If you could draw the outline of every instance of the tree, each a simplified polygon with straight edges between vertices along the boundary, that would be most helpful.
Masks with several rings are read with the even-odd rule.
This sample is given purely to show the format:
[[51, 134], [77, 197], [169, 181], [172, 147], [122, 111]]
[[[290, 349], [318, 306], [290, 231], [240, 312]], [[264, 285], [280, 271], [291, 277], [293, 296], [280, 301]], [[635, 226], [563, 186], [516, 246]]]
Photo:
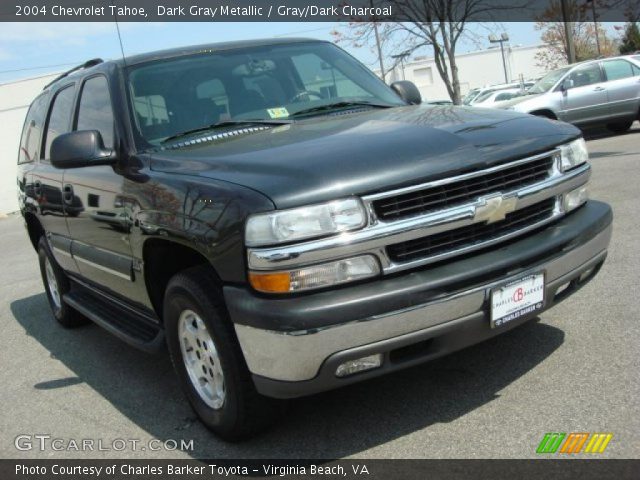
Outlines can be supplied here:
[[[475, 18], [488, 18], [495, 7], [490, 0], [392, 0], [387, 2], [392, 4], [397, 21], [381, 23], [376, 17], [362, 18], [352, 18], [344, 30], [334, 30], [333, 35], [336, 43], [346, 42], [355, 47], [371, 46], [379, 34], [377, 45], [381, 46], [378, 54], [383, 55], [391, 51], [408, 56], [422, 48], [427, 48], [432, 50], [436, 68], [447, 89], [450, 99], [456, 104], [461, 104], [461, 95], [456, 54], [458, 42], [462, 39], [477, 41], [478, 35], [468, 30], [468, 23]], [[404, 59], [397, 55], [387, 70], [397, 67]], [[476, 22], [474, 26], [483, 26]]]
[[[573, 39], [576, 61], [582, 61], [602, 57], [613, 56], [617, 54], [617, 47], [615, 41], [608, 36], [606, 31], [599, 23], [597, 30], [594, 24], [591, 9], [583, 2], [576, 0], [568, 0], [569, 18], [573, 19], [569, 24], [570, 34]], [[565, 32], [565, 23], [557, 20], [561, 18], [561, 0], [552, 0], [546, 10], [539, 16], [535, 26], [536, 30], [542, 31], [541, 38], [546, 48], [535, 55], [538, 66], [551, 70], [568, 63], [568, 49]], [[596, 39], [596, 31], [600, 47], [599, 55]]]
[[619, 50], [621, 54], [628, 54], [640, 51], [640, 31], [636, 22], [628, 22], [626, 26], [624, 35], [622, 38]]

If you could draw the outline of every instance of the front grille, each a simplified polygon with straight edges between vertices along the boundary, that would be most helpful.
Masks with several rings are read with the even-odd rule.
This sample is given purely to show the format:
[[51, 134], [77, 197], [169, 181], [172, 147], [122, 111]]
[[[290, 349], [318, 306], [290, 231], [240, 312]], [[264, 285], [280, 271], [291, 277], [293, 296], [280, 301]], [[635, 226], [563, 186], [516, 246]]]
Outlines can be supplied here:
[[470, 202], [483, 195], [496, 192], [503, 192], [528, 186], [546, 179], [549, 175], [553, 160], [551, 153], [549, 156], [534, 160], [528, 163], [512, 166], [501, 170], [438, 186], [429, 187], [421, 190], [377, 200], [373, 202], [375, 212], [379, 219], [389, 221], [397, 220], [416, 215], [420, 215]]
[[392, 261], [400, 263], [433, 256], [458, 249], [472, 247], [517, 231], [550, 217], [553, 213], [555, 205], [555, 198], [552, 198], [507, 214], [504, 220], [490, 224], [479, 223], [441, 233], [388, 246], [386, 252]]

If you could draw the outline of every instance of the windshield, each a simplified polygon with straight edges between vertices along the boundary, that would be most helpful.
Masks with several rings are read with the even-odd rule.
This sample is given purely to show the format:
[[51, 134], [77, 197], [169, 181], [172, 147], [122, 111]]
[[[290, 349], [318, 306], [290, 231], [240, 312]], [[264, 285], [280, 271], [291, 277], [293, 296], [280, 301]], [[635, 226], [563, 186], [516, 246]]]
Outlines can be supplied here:
[[559, 69], [555, 70], [548, 73], [534, 84], [528, 91], [528, 93], [533, 94], [544, 93], [550, 90], [572, 67], [566, 67]]
[[468, 93], [461, 102], [465, 105], [468, 105], [479, 95], [481, 91], [478, 89], [473, 89], [468, 92]]
[[202, 53], [150, 62], [129, 69], [128, 81], [133, 119], [143, 143], [158, 145], [165, 139], [196, 129], [223, 122], [285, 120], [304, 110], [315, 115], [325, 114], [331, 109], [315, 108], [335, 104], [343, 108], [350, 102], [380, 104], [395, 106], [405, 104], [397, 95], [371, 72], [336, 46], [321, 42], [306, 42], [291, 44], [260, 46]]

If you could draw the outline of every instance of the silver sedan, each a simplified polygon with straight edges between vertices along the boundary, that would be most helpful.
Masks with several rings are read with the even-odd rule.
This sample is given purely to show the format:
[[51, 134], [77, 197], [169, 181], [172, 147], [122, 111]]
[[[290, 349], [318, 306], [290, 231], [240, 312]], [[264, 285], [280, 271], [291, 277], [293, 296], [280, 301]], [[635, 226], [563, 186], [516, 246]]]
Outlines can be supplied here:
[[550, 72], [542, 78], [522, 96], [500, 103], [497, 108], [508, 109], [561, 120], [580, 126], [595, 125], [603, 125], [615, 132], [624, 132], [630, 128], [634, 120], [640, 119], [640, 55], [617, 57], [588, 61], [558, 69]]

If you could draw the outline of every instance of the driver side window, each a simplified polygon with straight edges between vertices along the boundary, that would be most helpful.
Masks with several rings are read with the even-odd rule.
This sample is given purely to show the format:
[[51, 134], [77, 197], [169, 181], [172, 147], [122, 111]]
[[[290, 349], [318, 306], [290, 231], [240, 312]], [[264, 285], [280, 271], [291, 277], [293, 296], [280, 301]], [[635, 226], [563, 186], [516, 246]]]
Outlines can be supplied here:
[[575, 70], [570, 74], [568, 78], [573, 81], [573, 88], [581, 87], [599, 83], [603, 81], [601, 72], [600, 68], [598, 64], [581, 67]]

